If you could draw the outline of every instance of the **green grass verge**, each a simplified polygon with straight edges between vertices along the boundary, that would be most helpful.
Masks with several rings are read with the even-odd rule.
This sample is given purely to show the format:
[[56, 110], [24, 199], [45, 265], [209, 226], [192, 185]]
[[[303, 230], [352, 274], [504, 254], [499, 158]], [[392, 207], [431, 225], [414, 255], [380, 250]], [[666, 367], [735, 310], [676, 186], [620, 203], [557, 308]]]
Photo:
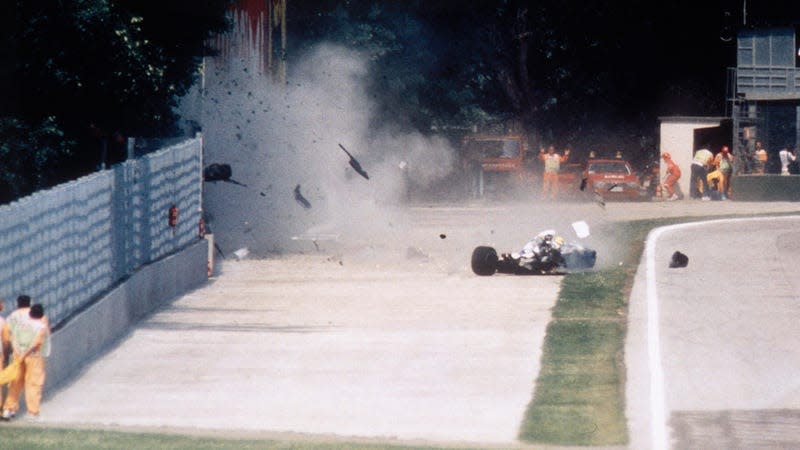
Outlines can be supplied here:
[[142, 433], [101, 430], [68, 429], [46, 428], [42, 426], [23, 426], [11, 424], [0, 424], [0, 448], [23, 450], [29, 449], [44, 450], [81, 450], [92, 449], [115, 450], [145, 449], [176, 450], [312, 450], [316, 449], [335, 450], [393, 450], [400, 449], [427, 450], [441, 449], [441, 447], [406, 446], [377, 443], [367, 443], [351, 441], [317, 438], [289, 440], [232, 439], [209, 437], [196, 437], [173, 434]]
[[625, 382], [624, 347], [627, 324], [627, 302], [647, 233], [654, 227], [668, 222], [641, 221], [618, 224], [601, 233], [616, 242], [629, 242], [622, 255], [614, 255], [613, 260], [623, 262], [619, 267], [587, 273], [565, 275], [546, 335], [542, 356], [542, 363], [533, 398], [526, 411], [519, 435], [521, 441], [562, 445], [625, 445], [628, 440], [625, 413]]
[[625, 373], [623, 351], [626, 324], [624, 320], [626, 307], [622, 293], [628, 276], [622, 268], [607, 271], [568, 275], [562, 281], [562, 291], [547, 329], [542, 358], [542, 363], [533, 400], [527, 410], [520, 434], [520, 440], [543, 443], [578, 445], [603, 445], [624, 444], [627, 440], [627, 427], [624, 412], [624, 381]]

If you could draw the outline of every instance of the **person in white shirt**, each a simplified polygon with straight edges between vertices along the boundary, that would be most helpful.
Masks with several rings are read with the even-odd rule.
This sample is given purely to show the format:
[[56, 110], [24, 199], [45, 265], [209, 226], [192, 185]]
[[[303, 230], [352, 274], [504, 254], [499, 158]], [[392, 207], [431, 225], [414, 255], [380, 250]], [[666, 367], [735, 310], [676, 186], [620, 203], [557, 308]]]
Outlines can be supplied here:
[[779, 154], [781, 165], [781, 175], [790, 175], [789, 168], [789, 164], [796, 161], [796, 157], [793, 151], [787, 148], [785, 148], [779, 152]]

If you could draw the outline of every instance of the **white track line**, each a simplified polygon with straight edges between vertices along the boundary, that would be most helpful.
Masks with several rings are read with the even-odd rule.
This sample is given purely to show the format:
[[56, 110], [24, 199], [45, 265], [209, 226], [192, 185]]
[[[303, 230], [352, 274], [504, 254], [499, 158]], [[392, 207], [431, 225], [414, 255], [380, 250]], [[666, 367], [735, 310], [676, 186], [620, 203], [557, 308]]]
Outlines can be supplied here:
[[667, 438], [663, 367], [660, 349], [659, 305], [656, 286], [655, 252], [656, 242], [665, 231], [670, 230], [675, 226], [669, 226], [652, 230], [647, 237], [646, 246], [646, 280], [647, 323], [648, 362], [650, 377], [650, 422], [652, 450], [667, 449]]
[[650, 414], [651, 450], [661, 450], [669, 448], [669, 442], [666, 419], [667, 414], [664, 387], [664, 373], [661, 354], [659, 304], [657, 293], [655, 261], [655, 248], [658, 240], [662, 234], [680, 229], [704, 226], [711, 224], [751, 221], [788, 220], [798, 220], [800, 216], [781, 216], [777, 217], [763, 217], [728, 219], [721, 219], [672, 225], [654, 229], [648, 235], [646, 241], [646, 279], [648, 361], [650, 376]]

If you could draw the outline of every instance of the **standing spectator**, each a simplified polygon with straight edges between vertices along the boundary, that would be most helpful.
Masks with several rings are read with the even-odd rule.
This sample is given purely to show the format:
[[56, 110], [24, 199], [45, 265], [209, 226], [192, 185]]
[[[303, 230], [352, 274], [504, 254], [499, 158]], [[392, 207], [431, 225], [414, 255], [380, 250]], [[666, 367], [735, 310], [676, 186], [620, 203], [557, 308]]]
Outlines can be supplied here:
[[787, 148], [785, 148], [779, 152], [779, 154], [781, 165], [781, 175], [790, 175], [789, 168], [789, 164], [796, 161], [796, 157], [793, 151]]
[[[691, 194], [692, 198], [702, 198], [702, 200], [711, 200], [708, 195], [709, 189], [707, 178], [708, 172], [708, 168], [712, 163], [714, 156], [708, 149], [700, 149], [695, 152], [691, 166], [691, 174], [692, 178], [691, 183]], [[702, 186], [702, 194], [699, 190], [698, 179]]]
[[715, 156], [714, 165], [721, 174], [721, 180], [719, 188], [719, 191], [723, 200], [727, 199], [730, 195], [730, 183], [733, 167], [733, 156], [730, 152], [728, 146], [723, 146], [720, 152]]
[[681, 171], [678, 165], [673, 161], [669, 152], [663, 152], [662, 158], [665, 162], [667, 166], [666, 171], [666, 176], [663, 185], [666, 192], [667, 201], [673, 201], [679, 199], [675, 186], [681, 175]]
[[563, 156], [555, 152], [554, 145], [549, 145], [546, 154], [542, 148], [539, 154], [539, 159], [544, 162], [543, 184], [542, 191], [542, 198], [547, 198], [548, 194], [551, 200], [555, 200], [558, 194], [558, 174], [560, 171], [560, 165], [568, 160], [570, 150], [566, 149]]
[[[22, 323], [29, 321], [29, 313], [31, 302], [31, 298], [27, 295], [20, 295], [17, 299], [17, 307], [7, 318], [2, 329], [2, 340], [4, 344], [10, 346], [12, 351], [12, 359], [14, 350], [13, 339], [13, 332], [20, 327]], [[13, 393], [13, 383], [9, 383], [8, 394], [3, 405], [1, 419], [8, 420], [15, 416], [19, 401], [19, 395], [20, 391]]]
[[36, 304], [28, 308], [28, 320], [19, 320], [10, 325], [10, 335], [14, 359], [20, 361], [19, 373], [17, 379], [10, 383], [8, 396], [3, 414], [4, 418], [9, 419], [14, 416], [18, 408], [20, 395], [24, 388], [28, 416], [33, 419], [38, 418], [44, 383], [46, 378], [45, 361], [50, 353], [50, 334], [48, 322], [44, 315], [44, 307], [40, 304]]
[[765, 174], [766, 170], [766, 165], [768, 158], [768, 152], [762, 146], [761, 142], [756, 142], [755, 147], [755, 155], [756, 159], [755, 174]]
[[[20, 295], [17, 299], [17, 308], [8, 316], [4, 322], [2, 330], [2, 340], [4, 348], [10, 348], [13, 352], [13, 347], [11, 343], [11, 325], [16, 324], [23, 320], [28, 316], [31, 300], [29, 296], [25, 295]], [[2, 413], [0, 416], [3, 420], [9, 420], [15, 416], [17, 405], [11, 410], [8, 405], [15, 402], [10, 399], [11, 395], [11, 382], [8, 387], [7, 397], [5, 399], [2, 406]], [[18, 397], [16, 402], [18, 405]]]

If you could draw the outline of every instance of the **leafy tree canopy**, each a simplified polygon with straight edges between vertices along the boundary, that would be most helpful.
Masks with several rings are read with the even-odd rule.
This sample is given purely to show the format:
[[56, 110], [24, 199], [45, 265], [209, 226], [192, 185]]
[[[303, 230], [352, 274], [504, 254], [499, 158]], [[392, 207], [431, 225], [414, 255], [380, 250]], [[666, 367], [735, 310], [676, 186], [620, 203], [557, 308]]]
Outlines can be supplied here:
[[[582, 0], [478, 0], [464, 3], [450, 0], [288, 0], [290, 58], [321, 40], [336, 42], [365, 51], [370, 56], [374, 75], [370, 91], [384, 117], [422, 131], [432, 127], [484, 125], [513, 122], [544, 142], [581, 150], [621, 148], [632, 153], [654, 148], [658, 115], [723, 115], [726, 68], [735, 65], [734, 40], [729, 39], [743, 20], [740, 2], [731, 0], [657, 2]], [[206, 47], [209, 37], [228, 28], [225, 11], [235, 2], [228, 0], [169, 0], [161, 3], [147, 0], [11, 0], [0, 3], [0, 131], [5, 141], [0, 150], [0, 203], [93, 169], [101, 159], [98, 140], [116, 136], [163, 136], [173, 131], [175, 101], [194, 83], [200, 58], [214, 51]], [[798, 10], [789, 0], [776, 0], [768, 6], [748, 2], [747, 23], [762, 26], [790, 21]], [[24, 183], [13, 170], [31, 170]], [[114, 163], [113, 148], [106, 159]]]
[[[230, 1], [222, 0], [153, 2], [145, 0], [84, 0], [64, 1], [48, 0], [32, 1], [17, 0], [4, 2], [0, 14], [0, 24], [4, 31], [0, 40], [0, 95], [5, 101], [0, 104], [1, 131], [7, 144], [0, 156], [0, 203], [15, 197], [89, 171], [101, 160], [97, 141], [113, 134], [141, 136], [160, 136], [171, 131], [176, 119], [173, 109], [177, 96], [182, 95], [194, 82], [198, 65], [206, 49], [205, 42], [212, 34], [227, 29], [225, 12]], [[14, 159], [29, 161], [24, 165], [32, 171], [24, 184], [10, 169]], [[56, 146], [50, 141], [56, 135], [64, 135], [64, 140]], [[48, 148], [44, 162], [40, 148]], [[27, 138], [8, 143], [21, 135]]]
[[[481, 0], [469, 2], [412, 0], [401, 2], [367, 0], [322, 0], [291, 3], [289, 13], [294, 54], [323, 39], [365, 50], [371, 55], [376, 75], [372, 90], [387, 118], [405, 118], [407, 125], [423, 129], [432, 125], [481, 126], [497, 121], [513, 121], [546, 142], [605, 151], [621, 148], [629, 154], [654, 151], [658, 117], [668, 115], [724, 115], [726, 67], [735, 66], [735, 40], [721, 38], [742, 23], [740, 1], [716, 0], [700, 4], [683, 0], [655, 4], [630, 0], [610, 2], [595, 0]], [[759, 26], [769, 22], [769, 11], [756, 11], [756, 5], [748, 11], [750, 24], [760, 17]], [[792, 8], [788, 2], [782, 2], [784, 14]]]
[[604, 17], [611, 14], [600, 2], [560, 1], [523, 2], [514, 0], [468, 2], [432, 1], [384, 2], [366, 0], [304, 2], [290, 14], [290, 30], [296, 35], [290, 41], [298, 50], [321, 40], [329, 40], [367, 51], [373, 62], [374, 83], [371, 89], [386, 117], [406, 119], [408, 125], [421, 129], [446, 126], [468, 127], [512, 120], [551, 139], [564, 139], [585, 131], [585, 124], [596, 110], [609, 111], [623, 103], [627, 92], [616, 92], [615, 84], [626, 82], [614, 78], [609, 70], [624, 44], [617, 29], [607, 25]]

